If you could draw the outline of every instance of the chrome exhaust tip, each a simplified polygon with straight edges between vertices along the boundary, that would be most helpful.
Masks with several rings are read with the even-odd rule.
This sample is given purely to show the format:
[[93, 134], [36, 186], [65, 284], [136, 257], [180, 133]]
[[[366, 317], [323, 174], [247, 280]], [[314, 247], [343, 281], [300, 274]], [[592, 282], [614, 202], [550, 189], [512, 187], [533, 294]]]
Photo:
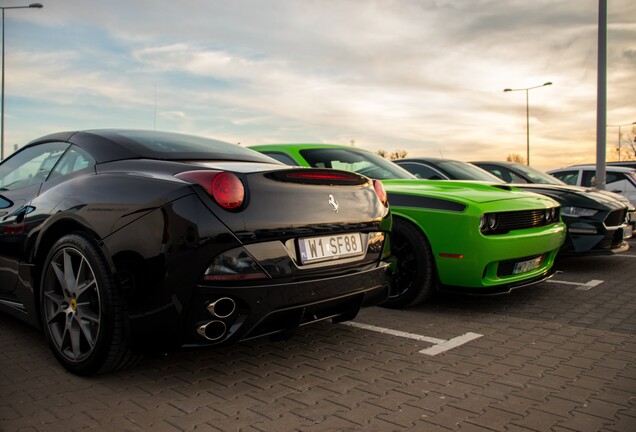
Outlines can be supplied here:
[[233, 314], [236, 309], [236, 304], [234, 300], [228, 297], [221, 297], [215, 301], [208, 304], [207, 309], [211, 315], [217, 318], [226, 318]]
[[214, 320], [198, 326], [197, 333], [201, 336], [210, 341], [216, 341], [222, 339], [226, 334], [227, 328], [224, 322], [218, 320]]

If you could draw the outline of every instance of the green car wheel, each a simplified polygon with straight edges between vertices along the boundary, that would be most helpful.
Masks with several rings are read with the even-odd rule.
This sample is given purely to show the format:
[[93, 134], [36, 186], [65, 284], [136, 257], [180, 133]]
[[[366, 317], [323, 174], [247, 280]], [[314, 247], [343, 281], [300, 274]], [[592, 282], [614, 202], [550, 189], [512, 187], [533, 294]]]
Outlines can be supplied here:
[[428, 299], [435, 291], [435, 269], [431, 248], [428, 241], [422, 231], [409, 222], [401, 218], [394, 218], [392, 247], [391, 252], [398, 262], [394, 282], [394, 286], [387, 300], [381, 306], [396, 308], [412, 307], [421, 303]]

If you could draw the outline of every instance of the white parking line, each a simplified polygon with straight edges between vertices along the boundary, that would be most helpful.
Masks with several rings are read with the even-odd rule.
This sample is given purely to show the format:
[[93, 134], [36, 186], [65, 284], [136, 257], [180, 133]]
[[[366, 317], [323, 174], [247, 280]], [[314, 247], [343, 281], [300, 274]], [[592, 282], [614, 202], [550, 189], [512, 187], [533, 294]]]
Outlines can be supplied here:
[[552, 283], [556, 283], [569, 285], [573, 285], [577, 286], [577, 290], [585, 291], [593, 288], [605, 282], [602, 280], [591, 280], [585, 283], [576, 282], [572, 282], [556, 280], [549, 280], [545, 282]]
[[429, 355], [433, 356], [451, 349], [483, 336], [483, 335], [475, 333], [469, 332], [462, 335], [448, 340], [439, 344], [434, 345], [418, 352]]
[[341, 324], [389, 335], [406, 338], [431, 343], [434, 345], [418, 352], [420, 353], [433, 356], [459, 346], [472, 340], [479, 338], [484, 335], [469, 332], [454, 338], [447, 340], [394, 330], [356, 322], [343, 322]]

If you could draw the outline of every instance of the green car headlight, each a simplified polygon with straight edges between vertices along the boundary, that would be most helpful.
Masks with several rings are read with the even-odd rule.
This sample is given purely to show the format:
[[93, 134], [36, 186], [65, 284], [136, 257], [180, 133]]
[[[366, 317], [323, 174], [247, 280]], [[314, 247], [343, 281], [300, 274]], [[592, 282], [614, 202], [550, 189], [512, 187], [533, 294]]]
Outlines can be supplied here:
[[498, 217], [496, 213], [492, 213], [482, 215], [480, 219], [479, 226], [480, 231], [484, 232], [489, 231], [495, 231], [498, 225]]

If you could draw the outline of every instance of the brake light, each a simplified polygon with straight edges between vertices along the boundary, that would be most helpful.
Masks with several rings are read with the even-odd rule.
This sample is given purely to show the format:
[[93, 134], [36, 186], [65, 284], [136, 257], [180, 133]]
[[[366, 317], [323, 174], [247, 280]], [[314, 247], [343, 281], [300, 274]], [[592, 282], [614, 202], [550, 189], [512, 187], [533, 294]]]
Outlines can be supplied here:
[[384, 206], [388, 206], [388, 196], [386, 191], [381, 181], [377, 180], [378, 179], [373, 179], [373, 185], [376, 193], [380, 200]]
[[197, 171], [190, 171], [177, 174], [178, 178], [196, 183], [202, 186], [205, 190], [219, 205], [227, 210], [237, 210], [243, 205], [245, 198], [245, 189], [240, 179], [233, 173], [222, 171], [217, 171], [199, 170]]
[[293, 179], [314, 180], [325, 180], [348, 181], [361, 181], [358, 175], [341, 172], [333, 171], [324, 171], [308, 170], [306, 171], [299, 171], [291, 172], [287, 173], [287, 178]]

